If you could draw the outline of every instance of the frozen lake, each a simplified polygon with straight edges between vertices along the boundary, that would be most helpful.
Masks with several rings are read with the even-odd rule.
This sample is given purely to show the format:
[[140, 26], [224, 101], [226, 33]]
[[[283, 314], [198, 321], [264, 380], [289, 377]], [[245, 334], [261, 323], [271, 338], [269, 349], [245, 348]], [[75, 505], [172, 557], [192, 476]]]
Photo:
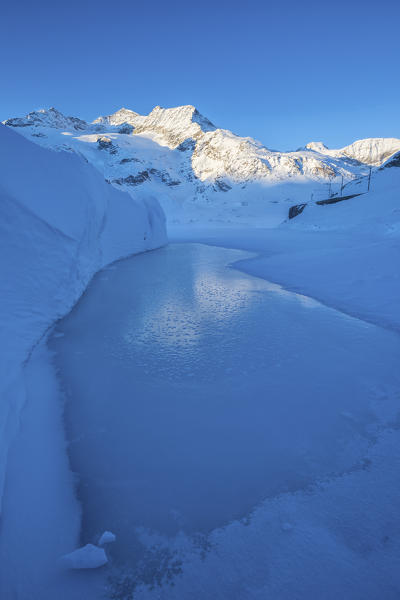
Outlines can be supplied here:
[[83, 509], [82, 543], [93, 541], [105, 528], [116, 533], [117, 541], [110, 550], [116, 561], [134, 561], [142, 553], [137, 531], [142, 527], [171, 537], [179, 531], [205, 533], [232, 520], [243, 518], [259, 501], [285, 491], [301, 489], [318, 479], [354, 468], [360, 462], [374, 432], [376, 399], [381, 381], [391, 380], [397, 370], [398, 342], [392, 334], [227, 266], [232, 262], [252, 256], [245, 252], [196, 244], [174, 244], [162, 249], [118, 262], [97, 275], [74, 310], [58, 324], [50, 343], [66, 395], [66, 425], [72, 469], [79, 477], [78, 493]]

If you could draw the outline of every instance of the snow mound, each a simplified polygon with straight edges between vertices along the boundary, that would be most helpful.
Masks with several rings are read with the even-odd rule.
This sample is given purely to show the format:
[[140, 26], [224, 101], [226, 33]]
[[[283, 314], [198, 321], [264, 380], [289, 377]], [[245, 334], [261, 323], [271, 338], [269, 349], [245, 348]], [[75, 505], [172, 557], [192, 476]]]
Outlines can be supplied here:
[[116, 535], [109, 531], [105, 531], [101, 536], [98, 543], [99, 546], [102, 546], [106, 544], [112, 543], [116, 541]]

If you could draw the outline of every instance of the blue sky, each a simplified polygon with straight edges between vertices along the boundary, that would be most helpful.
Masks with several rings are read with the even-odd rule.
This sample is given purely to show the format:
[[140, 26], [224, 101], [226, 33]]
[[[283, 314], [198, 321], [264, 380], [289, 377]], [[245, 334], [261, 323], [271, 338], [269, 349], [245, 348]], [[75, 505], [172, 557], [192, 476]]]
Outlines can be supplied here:
[[156, 104], [166, 107], [192, 103], [217, 125], [259, 139], [269, 147], [283, 150], [296, 148], [311, 140], [321, 140], [331, 147], [341, 146], [363, 137], [400, 137], [400, 51], [399, 40], [400, 2], [388, 0], [384, 3], [356, 0], [330, 2], [318, 1], [265, 1], [243, 0], [237, 3], [217, 0], [192, 3], [185, 1], [113, 1], [25, 2], [4, 0], [1, 17], [0, 56], [1, 72], [0, 119], [21, 115], [38, 108], [54, 106], [63, 112], [91, 120], [101, 114], [108, 114], [124, 106], [146, 115]]

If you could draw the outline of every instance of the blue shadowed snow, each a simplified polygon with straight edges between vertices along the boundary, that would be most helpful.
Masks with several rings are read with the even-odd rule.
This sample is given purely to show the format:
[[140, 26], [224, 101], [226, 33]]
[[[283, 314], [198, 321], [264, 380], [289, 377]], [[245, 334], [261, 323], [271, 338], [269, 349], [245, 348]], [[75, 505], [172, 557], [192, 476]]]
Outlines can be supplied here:
[[306, 297], [287, 292], [267, 282], [228, 267], [229, 263], [251, 256], [246, 252], [195, 244], [178, 244], [118, 262], [98, 274], [73, 312], [59, 323], [51, 342], [67, 396], [66, 422], [72, 468], [79, 476], [79, 495], [83, 508], [82, 543], [95, 542], [106, 528], [118, 536], [108, 553], [119, 562], [133, 562], [142, 553], [137, 528], [145, 528], [171, 536], [182, 530], [189, 533], [206, 532], [246, 515], [259, 501], [282, 492], [301, 489], [320, 478], [358, 468], [376, 431], [378, 414], [375, 404], [380, 381], [390, 381], [398, 390], [397, 363], [400, 346], [397, 336], [323, 306]]

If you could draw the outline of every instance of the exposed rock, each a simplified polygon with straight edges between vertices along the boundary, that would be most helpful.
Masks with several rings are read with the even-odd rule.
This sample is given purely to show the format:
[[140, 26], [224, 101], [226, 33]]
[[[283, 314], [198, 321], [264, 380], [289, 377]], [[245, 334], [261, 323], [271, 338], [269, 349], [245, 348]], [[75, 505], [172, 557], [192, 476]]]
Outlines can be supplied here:
[[193, 152], [194, 149], [196, 144], [196, 141], [192, 139], [188, 138], [179, 145], [176, 149], [181, 152], [184, 152], [189, 151]]
[[217, 179], [215, 182], [215, 187], [219, 190], [225, 192], [226, 192], [232, 189], [232, 188], [229, 184], [224, 181], [220, 179]]
[[131, 157], [127, 158], [122, 158], [124, 159], [120, 160], [120, 164], [127, 164], [133, 162], [141, 162], [140, 160], [134, 157]]
[[178, 185], [182, 182], [181, 181], [172, 179], [168, 173], [154, 168], [149, 169], [149, 173], [155, 176], [161, 180], [161, 181], [169, 186], [174, 186]]
[[103, 136], [97, 138], [97, 142], [99, 150], [105, 150], [109, 152], [111, 153], [109, 154], [115, 154], [118, 152], [118, 148], [115, 146], [110, 138]]
[[383, 168], [389, 168], [396, 167], [400, 167], [400, 151], [399, 151], [387, 161], [386, 162], [382, 167]]
[[181, 181], [177, 180], [173, 180], [167, 172], [164, 172], [154, 168], [149, 169], [141, 171], [135, 175], [130, 174], [126, 177], [122, 177], [117, 179], [112, 180], [112, 182], [121, 185], [127, 185], [134, 186], [139, 185], [145, 182], [150, 180], [152, 176], [158, 179], [164, 183], [169, 186], [175, 186], [180, 185]]
[[136, 175], [130, 175], [126, 177], [117, 178], [112, 180], [112, 183], [120, 185], [124, 185], [135, 186], [145, 182], [150, 179], [149, 172], [145, 170], [140, 172]]
[[127, 123], [124, 123], [117, 129], [118, 133], [122, 134], [126, 134], [128, 135], [133, 133], [134, 128], [131, 124]]

